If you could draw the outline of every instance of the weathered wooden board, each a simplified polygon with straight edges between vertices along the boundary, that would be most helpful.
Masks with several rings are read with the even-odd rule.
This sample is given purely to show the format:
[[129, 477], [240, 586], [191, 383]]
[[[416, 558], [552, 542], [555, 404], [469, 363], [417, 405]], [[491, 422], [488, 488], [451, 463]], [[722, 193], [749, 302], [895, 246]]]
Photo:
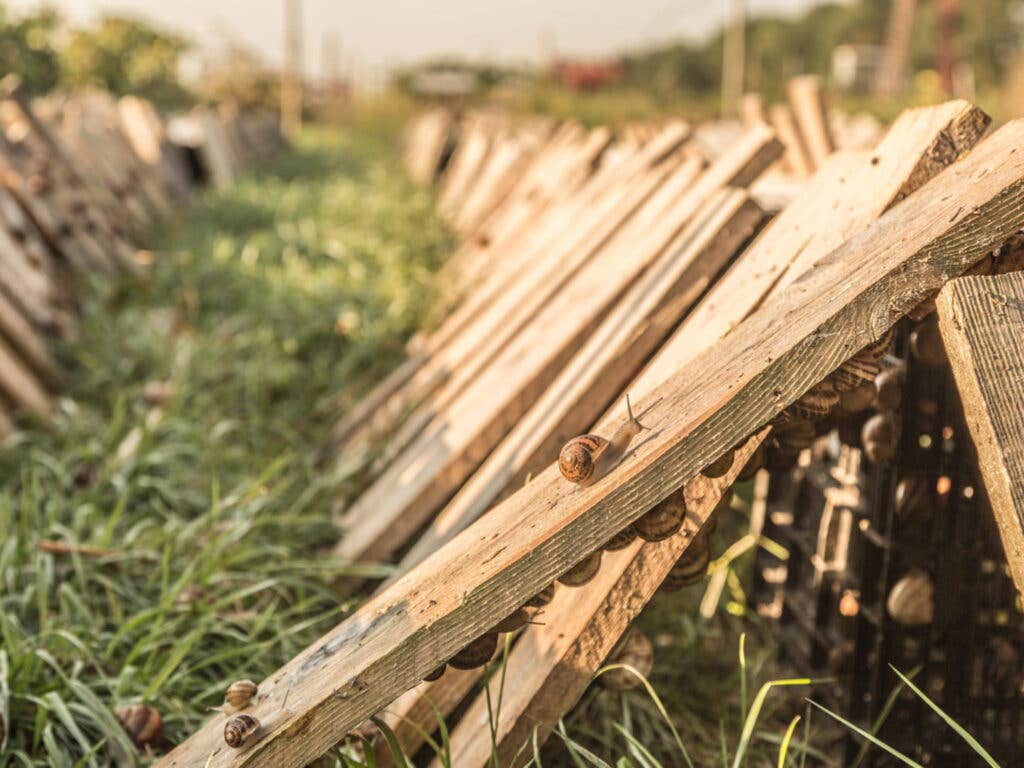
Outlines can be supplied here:
[[553, 466], [261, 684], [266, 696], [252, 711], [263, 719], [281, 708], [287, 691], [287, 710], [269, 734], [244, 751], [232, 751], [222, 743], [223, 718], [217, 718], [156, 764], [160, 766], [251, 766], [298, 767], [321, 755], [345, 733], [420, 679], [670, 492], [692, 479], [710, 461], [764, 424], [855, 352], [884, 334], [902, 313], [1010, 235], [1024, 217], [1024, 157], [1017, 152], [1024, 138], [1024, 121], [1010, 122], [967, 156], [851, 240], [746, 321], [742, 327], [657, 389], [645, 416], [651, 430], [612, 472], [588, 488], [569, 487]]
[[805, 75], [790, 79], [787, 88], [787, 95], [812, 168], [821, 167], [827, 158], [835, 149], [835, 143], [832, 136], [820, 78], [816, 76]]
[[510, 484], [515, 488], [523, 476], [544, 468], [567, 439], [588, 429], [703, 292], [740, 245], [752, 236], [764, 215], [743, 190], [723, 189], [709, 197], [691, 222], [644, 275], [611, 310], [533, 406], [426, 529], [401, 562], [400, 571], [408, 570], [479, 517]]
[[711, 194], [729, 184], [747, 184], [778, 158], [781, 149], [768, 128], [751, 129], [736, 147], [717, 161], [694, 182], [691, 174], [681, 173], [672, 176], [616, 237], [584, 266], [488, 363], [433, 419], [431, 423], [338, 521], [346, 532], [337, 548], [338, 554], [352, 559], [388, 557], [437, 510], [489, 453], [571, 357], [580, 341], [597, 325], [603, 312], [660, 253], [668, 246]]
[[873, 153], [844, 151], [833, 155], [792, 204], [770, 223], [736, 264], [727, 272], [663, 351], [684, 361], [732, 328], [739, 324], [771, 291], [795, 262], [801, 264], [786, 285], [801, 273], [967, 151], [981, 138], [988, 124], [988, 116], [965, 101], [954, 101], [934, 107], [909, 110], [902, 114]]
[[[579, 590], [559, 586], [554, 600], [543, 610], [542, 624], [525, 629], [508, 658], [500, 711], [494, 737], [500, 766], [521, 766], [528, 762], [533, 750], [521, 748], [536, 734], [538, 744], [544, 742], [560, 719], [581, 696], [622, 635], [654, 595], [667, 574], [698, 533], [705, 528], [722, 495], [765, 437], [766, 429], [737, 451], [732, 468], [726, 475], [713, 481], [699, 474], [686, 485], [688, 511], [684, 527], [672, 538], [655, 544], [638, 541], [622, 551], [604, 553], [599, 576]], [[492, 740], [486, 694], [478, 695], [449, 734], [451, 765], [463, 768], [484, 768], [491, 758]], [[435, 698], [443, 703], [443, 686], [436, 684], [428, 690], [435, 692]], [[431, 768], [441, 768], [436, 759]]]
[[802, 178], [810, 176], [814, 170], [792, 114], [787, 105], [772, 105], [769, 111], [769, 122], [785, 148], [783, 159], [784, 167], [790, 172]]
[[937, 303], [940, 329], [961, 398], [966, 419], [978, 456], [981, 473], [1000, 533], [1012, 575], [1019, 591], [1024, 595], [1024, 272], [1003, 275], [964, 277], [950, 282], [940, 291]]

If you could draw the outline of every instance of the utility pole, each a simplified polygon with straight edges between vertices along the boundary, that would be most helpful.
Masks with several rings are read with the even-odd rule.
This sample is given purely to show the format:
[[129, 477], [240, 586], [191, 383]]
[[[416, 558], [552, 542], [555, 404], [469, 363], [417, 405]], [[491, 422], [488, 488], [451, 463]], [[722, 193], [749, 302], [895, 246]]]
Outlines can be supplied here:
[[916, 0], [892, 0], [892, 6], [888, 33], [882, 65], [875, 86], [876, 95], [883, 98], [890, 98], [899, 94], [904, 88], [911, 33], [916, 6]]
[[746, 0], [731, 0], [730, 7], [723, 32], [723, 52], [721, 98], [721, 111], [723, 115], [733, 113], [737, 108], [744, 87]]
[[284, 0], [285, 58], [280, 86], [281, 128], [286, 137], [293, 137], [302, 126], [303, 90], [302, 63], [303, 53], [302, 0]]

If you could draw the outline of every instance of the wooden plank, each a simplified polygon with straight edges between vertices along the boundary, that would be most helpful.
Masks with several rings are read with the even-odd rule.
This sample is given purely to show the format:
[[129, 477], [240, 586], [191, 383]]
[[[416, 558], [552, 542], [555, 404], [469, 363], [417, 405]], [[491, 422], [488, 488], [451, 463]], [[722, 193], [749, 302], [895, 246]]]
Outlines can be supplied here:
[[[580, 590], [559, 586], [554, 600], [543, 610], [543, 625], [528, 627], [515, 645], [504, 668], [506, 684], [502, 692], [501, 709], [495, 731], [498, 766], [523, 766], [532, 755], [529, 749], [520, 751], [536, 731], [538, 743], [544, 743], [556, 724], [586, 690], [596, 672], [641, 610], [653, 597], [667, 574], [700, 531], [705, 529], [724, 492], [765, 437], [766, 429], [738, 450], [732, 469], [724, 476], [713, 481], [699, 474], [686, 485], [687, 517], [683, 528], [674, 536], [657, 544], [637, 541], [622, 551], [604, 553], [600, 574]], [[478, 695], [449, 734], [451, 765], [463, 768], [483, 768], [491, 761], [492, 740], [486, 694]], [[441, 686], [434, 686], [435, 695], [442, 703]], [[432, 768], [440, 768], [440, 760], [433, 761]]]
[[53, 402], [35, 373], [26, 366], [15, 351], [4, 339], [0, 337], [0, 390], [18, 407], [43, 418], [49, 418], [53, 412]]
[[708, 198], [692, 221], [652, 267], [609, 312], [565, 368], [428, 527], [401, 562], [400, 571], [408, 570], [478, 518], [508, 486], [517, 487], [524, 476], [543, 468], [566, 440], [587, 430], [693, 304], [740, 245], [752, 236], [765, 215], [742, 190], [724, 189]]
[[940, 292], [937, 302], [939, 326], [961, 398], [966, 419], [978, 456], [981, 473], [1017, 589], [1024, 595], [1024, 408], [1024, 273], [1019, 272], [1004, 275], [964, 277], [950, 282]]
[[428, 426], [337, 522], [346, 532], [336, 548], [337, 554], [354, 560], [387, 558], [437, 510], [509, 430], [573, 354], [577, 345], [598, 323], [603, 312], [672, 241], [710, 195], [727, 185], [748, 183], [778, 158], [781, 148], [766, 126], [749, 131], [736, 147], [713, 164], [695, 183], [687, 173], [674, 175], [615, 238], [592, 259], [496, 355], [434, 418]]
[[350, 729], [381, 708], [537, 592], [736, 443], [756, 431], [855, 352], [885, 334], [895, 321], [925, 296], [1006, 239], [1024, 218], [1024, 120], [1007, 124], [967, 156], [844, 245], [712, 349], [656, 389], [650, 402], [638, 403], [650, 430], [609, 474], [585, 489], [569, 485], [553, 466], [260, 684], [265, 697], [251, 711], [257, 719], [280, 713], [272, 730], [245, 750], [229, 750], [223, 743], [223, 717], [216, 718], [156, 764], [160, 766], [267, 766], [297, 768], [320, 756]]
[[805, 178], [811, 175], [814, 169], [796, 125], [793, 115], [787, 105], [772, 105], [769, 111], [769, 122], [785, 149], [783, 163], [786, 169], [801, 178]]
[[14, 304], [12, 304], [4, 294], [0, 292], [0, 334], [18, 354], [44, 381], [55, 382], [58, 377], [54, 362], [45, 343], [36, 330], [25, 318]]
[[796, 261], [801, 265], [785, 283], [790, 284], [807, 266], [812, 265], [970, 149], [980, 139], [988, 125], [988, 116], [965, 101], [952, 101], [940, 106], [904, 111], [872, 154], [846, 151], [834, 154], [793, 203], [769, 224], [742, 257], [715, 285], [710, 293], [666, 347], [681, 363], [700, 350], [740, 323], [766, 297]]
[[[590, 260], [617, 232], [654, 191], [678, 161], [671, 154], [688, 133], [676, 129], [615, 174], [593, 180], [563, 208], [553, 211], [537, 229], [537, 236], [515, 258], [518, 276], [496, 272], [488, 283], [465, 302], [430, 339], [431, 357], [379, 412], [383, 418], [370, 420], [360, 431], [347, 434], [345, 442], [351, 443], [360, 433], [374, 435], [394, 428], [389, 415], [408, 413], [444, 384], [448, 388], [406, 421], [405, 432], [391, 442], [411, 441], [433, 417], [432, 408], [461, 392], [464, 386], [541, 308], [582, 264]], [[698, 171], [699, 161], [692, 160], [676, 173], [692, 175]]]
[[821, 167], [827, 158], [836, 148], [829, 124], [827, 109], [820, 79], [812, 74], [792, 78], [788, 83], [787, 92], [790, 105], [812, 168]]

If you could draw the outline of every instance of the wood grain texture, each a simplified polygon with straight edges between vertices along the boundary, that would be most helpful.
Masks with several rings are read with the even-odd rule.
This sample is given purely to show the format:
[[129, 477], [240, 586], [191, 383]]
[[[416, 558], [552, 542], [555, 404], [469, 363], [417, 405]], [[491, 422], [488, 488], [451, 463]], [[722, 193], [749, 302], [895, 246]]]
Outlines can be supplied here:
[[835, 143], [831, 131], [821, 81], [817, 76], [805, 75], [790, 79], [787, 88], [787, 96], [812, 168], [820, 168], [828, 157], [835, 149]]
[[940, 329], [961, 398], [966, 419], [977, 453], [982, 476], [1001, 536], [1012, 576], [1019, 591], [1024, 595], [1024, 406], [1024, 272], [1003, 275], [963, 277], [949, 282], [939, 294], [937, 302]]
[[710, 195], [727, 185], [748, 183], [776, 159], [781, 149], [767, 126], [748, 130], [743, 139], [695, 180], [686, 161], [611, 240], [570, 278], [514, 337], [502, 346], [475, 378], [431, 415], [430, 427], [423, 430], [367, 491], [337, 521], [345, 532], [335, 552], [349, 559], [384, 559], [398, 549], [452, 494], [506, 434], [574, 354], [578, 345], [599, 323], [604, 312], [667, 247]]
[[769, 122], [785, 149], [782, 161], [786, 170], [803, 179], [813, 174], [814, 169], [790, 108], [782, 104], [771, 106], [769, 113]]
[[222, 744], [223, 720], [217, 718], [156, 764], [160, 766], [265, 766], [297, 768], [320, 755], [350, 729], [381, 708], [604, 542], [744, 437], [752, 434], [856, 351], [878, 338], [923, 297], [1008, 238], [1024, 216], [1024, 120], [1007, 124], [967, 156], [851, 240], [755, 314], [737, 330], [653, 392], [647, 416], [651, 430], [610, 474], [587, 488], [570, 487], [553, 466], [263, 682], [260, 687], [268, 695], [252, 712], [262, 718], [279, 709], [287, 691], [288, 710], [278, 726], [248, 749], [236, 753]]
[[619, 394], [646, 359], [704, 291], [735, 250], [753, 234], [765, 215], [742, 190], [724, 189], [708, 198], [691, 222], [650, 269], [609, 312], [565, 368], [428, 527], [400, 563], [400, 571], [408, 570], [479, 517], [510, 484], [516, 488], [524, 475], [544, 468], [566, 440], [585, 431]]
[[[511, 767], [528, 763], [530, 750], [520, 751], [537, 729], [537, 743], [543, 743], [562, 716], [575, 704], [630, 624], [653, 597], [666, 575], [701, 530], [707, 526], [711, 513], [748, 458], [764, 440], [768, 430], [764, 430], [738, 450], [732, 467], [726, 475], [713, 481], [699, 474], [686, 485], [687, 517], [682, 529], [674, 536], [657, 544], [637, 541], [623, 551], [604, 553], [600, 575], [581, 589], [558, 588], [555, 600], [543, 610], [543, 626], [529, 627], [515, 645], [506, 664], [500, 716], [496, 726], [499, 765]], [[473, 702], [450, 733], [451, 764], [466, 768], [484, 768], [490, 759], [492, 743], [486, 697], [482, 692]], [[440, 768], [440, 761], [435, 760], [431, 768]]]

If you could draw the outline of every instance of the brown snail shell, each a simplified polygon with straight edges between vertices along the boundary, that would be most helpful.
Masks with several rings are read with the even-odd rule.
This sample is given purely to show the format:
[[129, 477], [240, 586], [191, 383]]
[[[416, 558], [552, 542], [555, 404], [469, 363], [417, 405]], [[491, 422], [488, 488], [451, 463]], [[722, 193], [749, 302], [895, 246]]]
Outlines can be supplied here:
[[896, 487], [894, 500], [896, 515], [902, 519], [908, 519], [919, 517], [926, 519], [929, 514], [932, 503], [932, 494], [933, 484], [925, 477], [912, 475], [900, 479]]
[[227, 745], [235, 749], [239, 749], [256, 737], [260, 730], [260, 723], [254, 716], [247, 714], [241, 714], [233, 717], [225, 724], [224, 733], [224, 739]]
[[772, 434], [775, 441], [784, 452], [798, 454], [802, 451], [811, 447], [816, 437], [816, 432], [813, 422], [805, 418], [795, 418], [785, 420], [773, 428]]
[[766, 452], [766, 445], [762, 442], [741, 469], [737, 475], [736, 482], [744, 482], [752, 479], [765, 464]]
[[836, 391], [841, 392], [857, 388], [867, 382], [872, 382], [881, 370], [881, 360], [891, 345], [894, 334], [894, 327], [890, 327], [880, 338], [863, 349], [844, 363], [829, 377]]
[[905, 368], [901, 365], [891, 367], [881, 372], [875, 381], [876, 397], [874, 402], [879, 411], [897, 411], [901, 405], [905, 374]]
[[877, 413], [868, 419], [862, 428], [861, 438], [865, 454], [874, 464], [889, 462], [896, 454], [898, 438], [898, 432], [896, 422], [889, 413]]
[[683, 489], [678, 489], [660, 502], [637, 520], [634, 524], [638, 535], [647, 542], [658, 542], [669, 538], [679, 531], [682, 526], [686, 516], [687, 508]]
[[422, 678], [424, 682], [432, 682], [441, 678], [444, 674], [448, 665], [443, 663]]
[[672, 567], [662, 583], [662, 588], [668, 591], [678, 591], [701, 581], [706, 574], [711, 561], [710, 543], [706, 534], [699, 534]]
[[604, 546], [603, 549], [607, 551], [618, 551], [626, 548], [632, 544], [638, 537], [637, 529], [634, 524], [630, 524], [617, 533], [612, 536]]
[[531, 619], [531, 614], [525, 607], [521, 607], [494, 626], [490, 632], [496, 634], [504, 634], [514, 632], [529, 623]]
[[886, 601], [887, 611], [893, 619], [904, 625], [915, 626], [930, 624], [934, 618], [934, 585], [928, 573], [919, 568], [914, 568], [902, 577], [891, 589]]
[[910, 349], [915, 358], [925, 365], [936, 367], [945, 365], [947, 361], [946, 354], [937, 323], [933, 318], [919, 324], [910, 335]]
[[[632, 626], [617, 648], [613, 650], [605, 664], [624, 664], [632, 667], [646, 678], [652, 672], [654, 657], [654, 646], [645, 633]], [[637, 688], [643, 683], [632, 671], [625, 669], [614, 669], [602, 673], [598, 680], [606, 688], [616, 691], [625, 691]]]
[[162, 739], [162, 717], [157, 709], [148, 705], [135, 704], [115, 710], [115, 716], [137, 747], [142, 748], [155, 746]]
[[805, 419], [813, 422], [826, 418], [838, 404], [839, 400], [838, 393], [830, 381], [826, 380], [814, 386], [787, 409], [787, 413], [797, 418]]
[[448, 665], [455, 669], [462, 670], [469, 670], [485, 666], [493, 656], [497, 649], [498, 641], [498, 635], [491, 633], [487, 633], [477, 638], [450, 659]]
[[735, 457], [735, 449], [730, 449], [724, 453], [704, 468], [701, 473], [706, 477], [713, 479], [719, 478], [725, 475], [732, 467]]
[[527, 601], [525, 605], [528, 607], [541, 608], [549, 604], [554, 597], [556, 584], [552, 583]]
[[571, 482], [579, 484], [585, 484], [592, 480], [595, 462], [607, 448], [609, 441], [602, 437], [588, 434], [576, 437], [565, 444], [559, 453], [558, 464], [563, 477]]
[[225, 696], [225, 707], [231, 712], [237, 711], [243, 709], [248, 706], [256, 696], [258, 692], [258, 688], [257, 684], [250, 680], [244, 679], [232, 683], [227, 690]]
[[597, 481], [621, 461], [634, 437], [645, 429], [633, 414], [628, 394], [626, 400], [628, 419], [616, 431], [611, 440], [595, 435], [588, 434], [574, 438], [567, 442], [560, 451], [558, 463], [562, 475], [571, 482], [585, 486]]
[[873, 405], [876, 395], [876, 388], [873, 381], [866, 381], [854, 388], [840, 391], [838, 408], [843, 412], [849, 414], [862, 412]]
[[597, 550], [577, 564], [569, 569], [558, 578], [558, 582], [569, 587], [579, 587], [591, 581], [598, 573], [600, 568], [602, 557], [602, 550]]

